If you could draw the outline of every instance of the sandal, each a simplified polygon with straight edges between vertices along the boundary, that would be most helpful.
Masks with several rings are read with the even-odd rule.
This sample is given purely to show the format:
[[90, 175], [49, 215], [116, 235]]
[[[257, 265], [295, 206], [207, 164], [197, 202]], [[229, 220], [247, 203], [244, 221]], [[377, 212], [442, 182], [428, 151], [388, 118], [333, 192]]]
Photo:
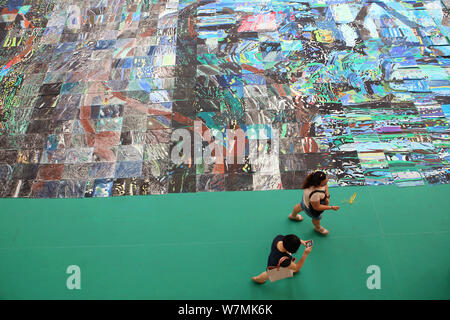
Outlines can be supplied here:
[[323, 235], [327, 235], [329, 232], [328, 230], [323, 227], [322, 226], [319, 230], [315, 228], [314, 229], [315, 231]]
[[289, 214], [288, 218], [293, 221], [303, 221], [304, 218], [299, 214], [297, 214], [296, 218], [293, 218], [291, 214]]

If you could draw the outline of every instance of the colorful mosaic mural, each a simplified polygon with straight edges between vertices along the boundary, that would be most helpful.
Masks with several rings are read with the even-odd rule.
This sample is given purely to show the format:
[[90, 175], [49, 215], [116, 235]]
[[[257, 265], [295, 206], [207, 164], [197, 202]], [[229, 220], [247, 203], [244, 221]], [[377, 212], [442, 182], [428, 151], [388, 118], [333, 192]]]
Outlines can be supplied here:
[[[332, 186], [395, 184], [401, 186], [448, 183], [450, 177], [449, 18], [450, 2], [432, 0], [404, 1], [292, 0], [288, 1], [174, 0], [92, 0], [88, 1], [0, 0], [0, 197], [71, 198], [215, 191], [297, 189], [308, 172], [319, 169], [327, 171]], [[186, 129], [194, 135], [196, 122], [201, 123], [201, 133], [211, 130], [224, 133], [242, 129], [248, 141], [257, 140], [258, 157], [249, 157], [249, 148], [231, 151], [246, 159], [245, 163], [174, 162], [171, 157], [180, 145], [172, 136], [177, 129]], [[279, 154], [271, 152], [274, 131], [279, 134]], [[226, 152], [233, 148], [230, 142], [214, 140]], [[208, 140], [203, 136], [202, 149], [209, 148]]]

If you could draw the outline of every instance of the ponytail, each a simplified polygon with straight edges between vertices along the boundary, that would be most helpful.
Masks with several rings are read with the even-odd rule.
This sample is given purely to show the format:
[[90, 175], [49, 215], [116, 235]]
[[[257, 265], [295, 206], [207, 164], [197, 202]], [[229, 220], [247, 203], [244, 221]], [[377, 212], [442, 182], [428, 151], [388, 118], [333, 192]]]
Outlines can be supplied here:
[[312, 186], [317, 187], [322, 183], [322, 181], [326, 179], [326, 174], [322, 171], [316, 171], [314, 172], [313, 172], [308, 175], [303, 183], [302, 189], [306, 189]]

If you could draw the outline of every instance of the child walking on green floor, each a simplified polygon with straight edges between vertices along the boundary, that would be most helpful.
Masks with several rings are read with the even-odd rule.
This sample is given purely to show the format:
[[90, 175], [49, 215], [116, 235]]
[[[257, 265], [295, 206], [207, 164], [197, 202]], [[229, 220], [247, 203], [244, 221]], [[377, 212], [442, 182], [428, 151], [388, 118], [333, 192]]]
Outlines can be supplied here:
[[302, 187], [304, 191], [302, 200], [299, 204], [295, 205], [293, 210], [289, 217], [289, 219], [296, 221], [302, 221], [303, 217], [299, 214], [302, 210], [311, 218], [314, 226], [314, 230], [325, 236], [329, 231], [322, 226], [321, 227], [320, 221], [322, 217], [322, 213], [326, 210], [339, 210], [340, 206], [329, 206], [329, 199], [330, 197], [328, 189], [328, 177], [323, 171], [316, 171], [308, 175], [305, 180]]

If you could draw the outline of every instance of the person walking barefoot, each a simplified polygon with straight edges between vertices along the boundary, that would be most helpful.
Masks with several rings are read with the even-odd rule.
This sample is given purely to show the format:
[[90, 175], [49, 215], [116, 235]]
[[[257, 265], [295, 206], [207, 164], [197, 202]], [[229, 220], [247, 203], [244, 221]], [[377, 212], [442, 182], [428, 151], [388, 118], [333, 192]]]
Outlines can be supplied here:
[[320, 222], [322, 218], [322, 213], [326, 210], [332, 210], [336, 211], [341, 208], [338, 206], [329, 206], [329, 199], [330, 197], [327, 182], [328, 184], [328, 177], [323, 171], [316, 171], [308, 175], [305, 180], [302, 187], [304, 191], [301, 203], [295, 205], [291, 214], [288, 215], [289, 219], [296, 221], [302, 221], [303, 217], [299, 213], [303, 211], [310, 217], [312, 218], [312, 222], [314, 226], [315, 231], [323, 235], [327, 235], [330, 232], [322, 226]]

